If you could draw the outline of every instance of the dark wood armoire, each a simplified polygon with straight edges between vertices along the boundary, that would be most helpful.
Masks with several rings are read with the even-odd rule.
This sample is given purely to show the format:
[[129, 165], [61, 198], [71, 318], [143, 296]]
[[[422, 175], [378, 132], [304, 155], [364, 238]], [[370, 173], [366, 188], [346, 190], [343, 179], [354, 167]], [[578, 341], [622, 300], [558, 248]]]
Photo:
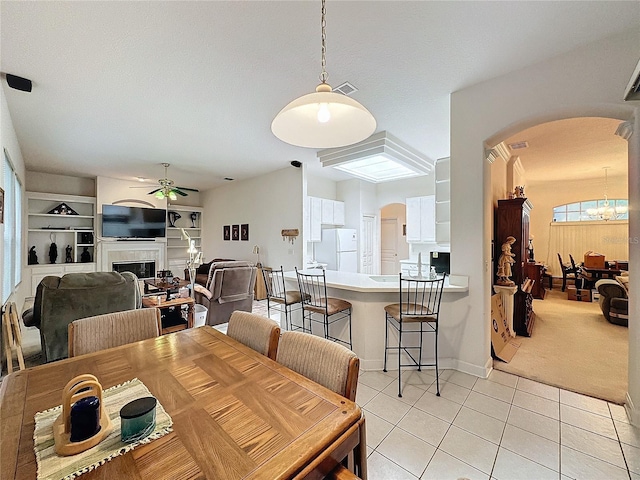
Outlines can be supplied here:
[[[514, 263], [512, 267], [512, 279], [518, 288], [514, 298], [514, 313], [513, 326], [517, 335], [530, 336], [533, 326], [534, 319], [531, 289], [533, 284], [529, 281], [525, 283], [525, 277], [524, 264], [528, 259], [529, 222], [532, 205], [525, 197], [505, 200], [498, 200], [498, 207], [495, 213], [494, 257], [496, 264], [501, 254], [501, 246], [510, 235], [516, 239], [510, 250], [514, 253]], [[496, 272], [494, 281], [497, 281], [497, 270]]]

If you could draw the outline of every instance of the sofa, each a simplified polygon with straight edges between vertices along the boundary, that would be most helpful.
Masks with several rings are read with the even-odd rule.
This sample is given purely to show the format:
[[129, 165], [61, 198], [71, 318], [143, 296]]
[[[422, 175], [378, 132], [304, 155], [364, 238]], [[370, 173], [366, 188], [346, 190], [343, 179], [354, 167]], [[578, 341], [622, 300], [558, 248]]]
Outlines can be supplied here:
[[204, 306], [208, 309], [207, 313], [206, 324], [211, 325], [216, 325], [228, 322], [232, 313], [237, 310], [251, 312], [253, 303], [257, 269], [254, 264], [244, 261], [225, 261], [211, 263], [207, 279], [205, 284], [196, 283], [194, 287], [196, 303]]
[[68, 326], [72, 321], [87, 317], [134, 309], [141, 307], [141, 296], [137, 277], [131, 272], [94, 272], [90, 273], [70, 273], [61, 277], [53, 276], [46, 276], [37, 287], [34, 306], [23, 314], [24, 325], [39, 327], [40, 333], [43, 361], [50, 362], [68, 357]]
[[628, 286], [629, 276], [616, 276], [615, 279], [604, 279], [600, 280], [595, 284], [600, 296], [599, 303], [603, 314], [610, 323], [623, 326], [628, 327], [628, 304], [629, 284]]

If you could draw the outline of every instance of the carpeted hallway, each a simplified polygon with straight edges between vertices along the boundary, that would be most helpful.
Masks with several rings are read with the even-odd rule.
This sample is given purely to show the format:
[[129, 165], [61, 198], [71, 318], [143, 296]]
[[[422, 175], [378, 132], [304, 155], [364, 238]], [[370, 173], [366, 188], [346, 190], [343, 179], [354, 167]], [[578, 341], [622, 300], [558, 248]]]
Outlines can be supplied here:
[[548, 292], [544, 300], [534, 300], [533, 306], [536, 318], [532, 337], [516, 337], [522, 343], [510, 364], [494, 359], [494, 368], [543, 383], [602, 399], [619, 404], [624, 404], [628, 385], [628, 328], [610, 324], [604, 317], [597, 302], [589, 303], [567, 300], [567, 294], [557, 288]]

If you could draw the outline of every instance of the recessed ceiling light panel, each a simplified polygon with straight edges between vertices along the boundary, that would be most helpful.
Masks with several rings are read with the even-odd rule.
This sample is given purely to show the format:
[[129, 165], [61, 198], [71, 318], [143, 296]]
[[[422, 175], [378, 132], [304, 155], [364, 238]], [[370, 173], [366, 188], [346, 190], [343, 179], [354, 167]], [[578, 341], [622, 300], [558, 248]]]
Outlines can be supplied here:
[[347, 147], [322, 150], [317, 153], [323, 167], [333, 167], [357, 177], [372, 182], [377, 183], [428, 174], [432, 171], [435, 162], [420, 152], [410, 147], [388, 133], [384, 131], [374, 135], [363, 141]]

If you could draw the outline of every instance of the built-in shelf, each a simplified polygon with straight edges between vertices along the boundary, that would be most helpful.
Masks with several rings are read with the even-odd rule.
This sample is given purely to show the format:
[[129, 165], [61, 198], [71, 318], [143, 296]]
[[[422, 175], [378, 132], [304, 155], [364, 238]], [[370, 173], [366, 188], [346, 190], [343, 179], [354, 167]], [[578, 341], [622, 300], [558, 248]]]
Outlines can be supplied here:
[[63, 215], [59, 214], [39, 213], [30, 213], [29, 215], [33, 217], [45, 217], [66, 218], [89, 218], [93, 219], [95, 217], [91, 215]]

